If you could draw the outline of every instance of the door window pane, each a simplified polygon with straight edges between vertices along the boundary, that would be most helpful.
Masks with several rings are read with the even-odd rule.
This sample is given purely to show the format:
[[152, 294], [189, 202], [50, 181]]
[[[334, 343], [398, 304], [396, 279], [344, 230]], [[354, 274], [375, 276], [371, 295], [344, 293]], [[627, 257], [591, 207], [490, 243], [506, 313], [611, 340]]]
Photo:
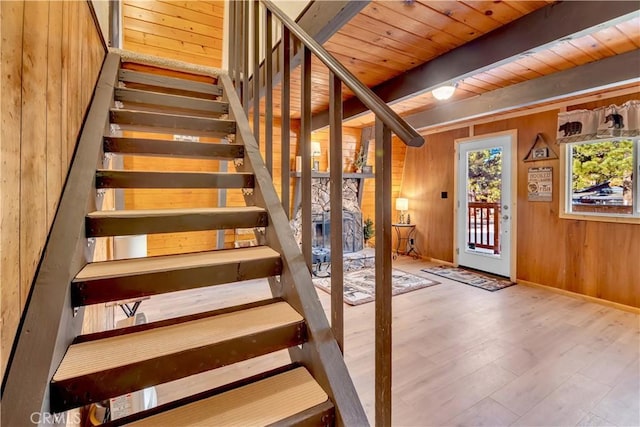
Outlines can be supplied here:
[[467, 235], [466, 250], [496, 255], [500, 255], [499, 228], [499, 220], [502, 186], [502, 147], [492, 148], [467, 152]]
[[501, 199], [502, 155], [502, 148], [497, 147], [489, 149], [473, 151], [469, 152], [467, 156], [468, 174], [468, 200], [474, 202], [500, 203]]

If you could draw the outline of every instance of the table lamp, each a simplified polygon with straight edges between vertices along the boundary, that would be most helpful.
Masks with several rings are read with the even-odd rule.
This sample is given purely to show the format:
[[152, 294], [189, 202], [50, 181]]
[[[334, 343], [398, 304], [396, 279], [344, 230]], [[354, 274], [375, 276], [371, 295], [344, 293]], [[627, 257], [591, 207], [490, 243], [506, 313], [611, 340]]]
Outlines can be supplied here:
[[401, 224], [405, 223], [404, 213], [408, 210], [408, 199], [406, 198], [397, 198], [396, 201], [396, 210], [400, 211], [399, 222], [397, 223]]

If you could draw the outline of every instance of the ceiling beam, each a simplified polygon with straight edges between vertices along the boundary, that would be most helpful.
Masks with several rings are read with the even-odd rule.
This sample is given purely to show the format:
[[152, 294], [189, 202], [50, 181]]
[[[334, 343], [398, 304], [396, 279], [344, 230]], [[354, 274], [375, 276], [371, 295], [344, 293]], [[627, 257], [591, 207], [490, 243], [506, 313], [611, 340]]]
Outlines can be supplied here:
[[496, 90], [468, 99], [446, 104], [435, 108], [403, 117], [410, 125], [417, 129], [421, 129], [474, 119], [524, 107], [550, 102], [560, 99], [640, 81], [640, 76], [637, 72], [640, 68], [640, 50], [637, 50], [608, 58]]
[[441, 126], [431, 126], [427, 128], [423, 128], [418, 132], [424, 136], [472, 126], [521, 117], [524, 115], [532, 115], [553, 110], [558, 110], [563, 111], [568, 107], [609, 98], [613, 98], [635, 94], [639, 92], [637, 83], [630, 84], [592, 91], [586, 94], [575, 97], [569, 97], [543, 103], [539, 103], [526, 107], [526, 109], [510, 110], [481, 117], [469, 120], [459, 121]]
[[[388, 104], [431, 90], [445, 82], [457, 81], [512, 61], [519, 56], [533, 53], [547, 48], [552, 44], [564, 39], [580, 37], [640, 15], [638, 1], [564, 1], [541, 8], [516, 20], [412, 69], [373, 88], [374, 92]], [[368, 110], [357, 98], [351, 98], [344, 103], [344, 118], [349, 119]], [[328, 111], [323, 111], [313, 116], [313, 129], [324, 128], [328, 123]]]
[[[295, 22], [321, 45], [325, 42], [363, 9], [372, 0], [314, 0], [303, 11]], [[274, 88], [282, 79], [280, 56], [281, 54], [280, 43], [280, 39], [273, 47], [273, 84]], [[294, 52], [290, 61], [290, 68], [292, 71], [301, 64], [302, 57], [299, 52], [300, 48], [300, 43], [291, 43], [293, 52]], [[264, 61], [262, 61], [259, 70], [261, 83], [260, 96], [263, 96], [265, 87], [264, 82], [265, 71], [264, 68]], [[278, 21], [274, 20], [275, 25], [279, 25]], [[253, 97], [252, 92], [249, 97]], [[252, 83], [249, 88], [252, 89]]]
[[321, 45], [325, 42], [364, 8], [371, 0], [355, 0], [333, 0], [329, 1], [325, 0], [311, 2], [309, 6], [296, 22]]

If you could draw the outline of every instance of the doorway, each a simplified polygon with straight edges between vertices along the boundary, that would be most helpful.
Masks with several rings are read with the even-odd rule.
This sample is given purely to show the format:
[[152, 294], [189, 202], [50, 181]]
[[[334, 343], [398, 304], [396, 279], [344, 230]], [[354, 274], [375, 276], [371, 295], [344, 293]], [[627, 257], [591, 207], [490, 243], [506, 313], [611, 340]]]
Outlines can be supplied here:
[[515, 178], [517, 169], [513, 161], [517, 138], [516, 131], [511, 131], [456, 140], [457, 162], [456, 209], [455, 258], [457, 265], [475, 269], [514, 279], [515, 275], [514, 251], [515, 247]]

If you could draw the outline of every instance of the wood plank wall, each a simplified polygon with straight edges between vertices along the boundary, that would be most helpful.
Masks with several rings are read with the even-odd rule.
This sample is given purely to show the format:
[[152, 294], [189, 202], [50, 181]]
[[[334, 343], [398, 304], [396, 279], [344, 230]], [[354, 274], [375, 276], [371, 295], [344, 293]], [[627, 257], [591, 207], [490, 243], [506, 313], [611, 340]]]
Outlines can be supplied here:
[[[402, 183], [404, 178], [404, 165], [407, 154], [411, 155], [413, 149], [408, 147], [398, 138], [393, 135], [392, 142], [392, 216], [394, 222], [397, 221], [397, 213], [395, 210], [395, 199], [401, 196]], [[369, 217], [374, 220], [375, 214], [375, 202], [376, 198], [375, 189], [375, 179], [365, 181], [364, 195], [362, 204], [363, 218]], [[374, 142], [372, 139], [369, 149], [369, 163], [373, 165], [375, 170], [375, 151]], [[412, 217], [412, 223], [414, 222]]]
[[[343, 141], [342, 148], [342, 162], [344, 166], [343, 172], [351, 172], [351, 166], [361, 145], [361, 130], [357, 128], [347, 127], [343, 127], [342, 137]], [[323, 129], [312, 133], [311, 140], [315, 142], [319, 142], [321, 147], [321, 155], [315, 159], [319, 161], [319, 171], [325, 171], [328, 169], [330, 152], [329, 147], [329, 129]], [[374, 159], [370, 156], [370, 161]]]
[[[534, 164], [523, 162], [536, 134], [541, 131], [556, 153], [560, 149], [555, 141], [558, 109], [474, 126], [473, 131], [476, 136], [496, 132], [517, 129], [518, 133], [518, 167], [517, 272], [517, 279], [527, 281], [635, 307], [640, 307], [640, 278], [635, 263], [640, 257], [640, 229], [638, 225], [564, 219], [558, 218], [560, 177], [558, 160], [539, 161]], [[416, 218], [418, 237], [416, 241], [422, 256], [453, 262], [453, 209], [454, 139], [468, 136], [468, 127], [443, 133], [428, 135], [426, 145], [407, 158], [405, 166], [405, 178], [402, 191], [418, 202], [409, 210]], [[527, 171], [530, 166], [553, 166], [553, 202], [528, 202], [527, 197]], [[592, 108], [622, 103], [630, 99], [640, 99], [640, 93], [572, 106], [567, 109]], [[439, 199], [441, 190], [449, 192], [449, 199]]]
[[207, 66], [220, 67], [222, 62], [223, 18], [224, 19], [224, 1], [173, 1], [145, 0], [124, 0], [122, 4], [123, 22], [123, 45], [124, 49], [143, 53]]
[[[411, 148], [410, 155], [406, 156], [401, 194], [409, 199], [409, 211], [412, 221], [416, 226], [416, 235], [415, 244], [418, 251], [422, 256], [452, 262], [453, 258], [454, 196], [454, 140], [468, 136], [468, 128], [464, 128], [436, 134], [425, 135], [426, 144], [419, 148]], [[447, 192], [447, 199], [441, 198], [443, 192]]]
[[[191, 207], [206, 207], [217, 206], [218, 194], [217, 190], [193, 189], [126, 189], [124, 193], [124, 209], [165, 209]], [[186, 252], [194, 252], [215, 249], [217, 242], [217, 235], [213, 230], [204, 232], [167, 233], [147, 235], [147, 252], [149, 256], [163, 255]], [[170, 158], [135, 156], [124, 156], [123, 168], [127, 170], [141, 170], [152, 171], [165, 170], [214, 172], [219, 170], [219, 161], [212, 160]], [[123, 68], [173, 77], [183, 78], [206, 83], [215, 83], [215, 79], [208, 76], [201, 76], [177, 71], [165, 70], [150, 66], [131, 63], [123, 63]], [[164, 134], [126, 131], [122, 134], [128, 137], [172, 140], [174, 136], [170, 134]], [[200, 142], [205, 143], [217, 143], [219, 139], [201, 137]], [[186, 60], [189, 58], [180, 58]]]
[[[123, 18], [123, 49], [206, 66], [221, 67], [224, 11], [224, 1], [186, 1], [126, 0], [122, 2]], [[158, 197], [160, 190], [125, 190], [125, 209], [175, 208], [189, 206], [196, 207], [217, 206], [218, 194], [217, 190], [162, 190], [163, 197]], [[149, 235], [147, 239], [147, 251], [149, 256], [185, 252], [211, 250], [217, 247], [217, 233], [213, 231], [202, 232], [172, 233]], [[124, 165], [124, 169], [147, 170], [162, 170], [166, 168], [178, 170], [207, 171], [219, 171], [218, 161], [179, 159], [167, 159], [126, 156]], [[127, 68], [179, 77], [192, 77], [179, 72], [164, 72], [148, 67], [129, 64]], [[173, 135], [164, 135], [155, 134], [146, 136], [154, 138], [172, 139]], [[142, 133], [126, 132], [127, 136], [145, 137]], [[226, 238], [231, 246], [233, 241], [233, 232]], [[201, 138], [201, 142], [213, 142], [213, 139]], [[211, 81], [210, 77], [203, 79], [194, 78], [201, 81]]]
[[2, 315], [1, 366], [4, 371], [15, 333], [48, 232], [54, 216], [73, 153], [78, 132], [105, 54], [104, 48], [86, 2], [60, 2], [4, 1], [0, 3], [1, 11], [2, 107], [1, 111], [2, 131], [0, 142], [1, 167], [0, 172], [0, 274]]
[[[126, 189], [124, 193], [124, 209], [173, 209], [193, 207], [199, 208], [217, 206], [218, 196], [218, 191], [213, 189]], [[216, 232], [202, 232], [172, 233], [152, 234], [147, 236], [147, 252], [149, 256], [164, 255], [185, 252], [194, 252], [215, 249], [217, 242]], [[218, 160], [209, 160], [132, 156], [124, 156], [124, 169], [131, 170], [160, 171], [164, 170], [181, 171], [194, 171], [213, 172], [219, 170]], [[139, 132], [125, 132], [126, 136], [135, 137], [149, 137], [159, 139], [172, 139], [172, 135], [152, 134], [146, 134]], [[214, 142], [206, 139], [201, 137], [201, 143]]]

